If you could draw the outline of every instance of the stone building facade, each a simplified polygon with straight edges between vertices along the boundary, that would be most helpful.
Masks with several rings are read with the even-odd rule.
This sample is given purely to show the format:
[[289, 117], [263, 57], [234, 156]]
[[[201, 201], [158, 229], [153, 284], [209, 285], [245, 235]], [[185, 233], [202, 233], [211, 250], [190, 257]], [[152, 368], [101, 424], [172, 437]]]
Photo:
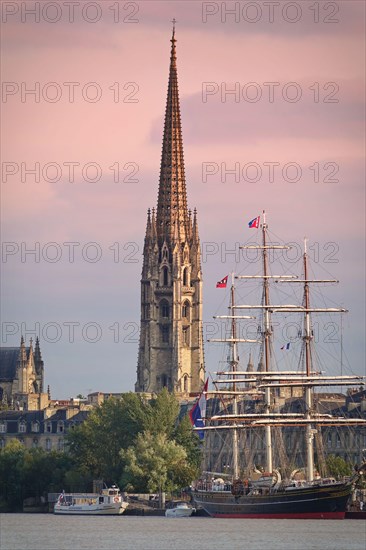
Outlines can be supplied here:
[[43, 362], [38, 337], [36, 340], [34, 350], [32, 338], [27, 348], [23, 336], [20, 343], [20, 347], [0, 347], [0, 402], [3, 407], [15, 408], [25, 410], [35, 410], [42, 409], [48, 406], [49, 396], [44, 390], [44, 362]]
[[61, 452], [65, 450], [65, 437], [68, 432], [86, 419], [90, 409], [78, 406], [65, 408], [50, 407], [47, 409], [30, 411], [8, 410], [0, 411], [0, 450], [6, 446], [9, 441], [15, 439], [19, 441], [27, 448], [41, 448], [46, 451], [56, 450]]
[[200, 246], [196, 209], [193, 214], [187, 207], [187, 199], [177, 73], [176, 46], [175, 30], [173, 29], [168, 90], [165, 119], [157, 209], [148, 210], [146, 233], [144, 245], [141, 284], [141, 316], [136, 391], [149, 393], [158, 392], [165, 387], [183, 397], [201, 390], [204, 379], [204, 366], [202, 324], [202, 279], [200, 253]]

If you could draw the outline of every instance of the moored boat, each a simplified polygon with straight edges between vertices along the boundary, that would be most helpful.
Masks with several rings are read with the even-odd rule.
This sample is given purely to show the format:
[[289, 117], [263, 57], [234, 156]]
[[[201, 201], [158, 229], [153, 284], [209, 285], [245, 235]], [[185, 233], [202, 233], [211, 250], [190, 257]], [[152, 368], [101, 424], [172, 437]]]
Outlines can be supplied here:
[[180, 502], [175, 504], [172, 508], [168, 508], [165, 513], [165, 516], [171, 518], [176, 518], [189, 517], [195, 512], [195, 508], [192, 507], [192, 506], [185, 502]]
[[112, 486], [112, 487], [103, 489], [100, 493], [66, 493], [64, 492], [60, 494], [54, 508], [54, 513], [62, 515], [119, 515], [123, 513], [128, 506], [128, 502], [123, 497], [118, 487]]

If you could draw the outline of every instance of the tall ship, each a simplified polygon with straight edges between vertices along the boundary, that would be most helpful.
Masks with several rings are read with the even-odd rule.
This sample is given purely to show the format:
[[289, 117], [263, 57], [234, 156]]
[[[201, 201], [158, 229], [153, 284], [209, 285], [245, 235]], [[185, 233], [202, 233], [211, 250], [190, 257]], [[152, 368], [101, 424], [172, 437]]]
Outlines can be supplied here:
[[[204, 439], [207, 469], [193, 487], [193, 499], [196, 506], [202, 508], [213, 517], [238, 518], [343, 519], [355, 483], [366, 469], [364, 457], [352, 476], [345, 477], [340, 481], [327, 475], [322, 431], [334, 426], [338, 430], [347, 426], [356, 430], [365, 429], [366, 420], [355, 415], [337, 415], [318, 406], [319, 388], [345, 386], [364, 388], [366, 377], [349, 374], [333, 375], [319, 363], [315, 345], [313, 314], [341, 314], [347, 312], [344, 308], [313, 307], [310, 289], [339, 282], [330, 278], [314, 279], [310, 274], [309, 261], [306, 240], [301, 254], [302, 274], [272, 274], [275, 256], [289, 250], [290, 246], [279, 244], [269, 234], [264, 211], [261, 225], [259, 216], [254, 221], [258, 237], [256, 244], [249, 243], [240, 247], [243, 251], [257, 254], [259, 269], [255, 274], [232, 274], [228, 315], [216, 315], [215, 319], [223, 319], [227, 329], [223, 337], [208, 341], [223, 342], [229, 349], [226, 368], [215, 373], [214, 390], [203, 393], [208, 400], [207, 413], [203, 414], [195, 428]], [[295, 357], [296, 367], [289, 366], [288, 356], [277, 361], [273, 340], [282, 315], [288, 327], [297, 327]], [[301, 468], [294, 456], [290, 457], [286, 451], [285, 438], [301, 438], [305, 459]], [[251, 347], [249, 364], [246, 370], [240, 367], [238, 348], [243, 344]], [[250, 458], [254, 437], [259, 437], [261, 453], [260, 465]], [[216, 453], [221, 459], [221, 471], [213, 471], [209, 453]], [[246, 298], [255, 296], [255, 286], [259, 297], [255, 304], [240, 303], [241, 294]], [[248, 338], [248, 330], [241, 328], [246, 322], [256, 327], [253, 337]], [[272, 303], [271, 295], [274, 285], [283, 299]], [[251, 357], [252, 351], [256, 350], [259, 363], [255, 371]], [[282, 355], [290, 349], [291, 342], [282, 345]], [[238, 280], [248, 286], [240, 295]], [[227, 276], [216, 286], [227, 286]], [[222, 451], [229, 441], [230, 451]], [[298, 325], [292, 321], [295, 315], [299, 320]]]

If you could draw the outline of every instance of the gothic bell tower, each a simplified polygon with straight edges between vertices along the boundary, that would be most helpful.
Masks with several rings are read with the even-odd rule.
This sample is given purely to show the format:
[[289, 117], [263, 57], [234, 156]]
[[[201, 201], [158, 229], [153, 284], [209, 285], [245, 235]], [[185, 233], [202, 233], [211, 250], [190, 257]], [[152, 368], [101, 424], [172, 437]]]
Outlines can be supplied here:
[[141, 319], [137, 377], [135, 392], [158, 392], [164, 387], [183, 396], [201, 390], [204, 379], [204, 364], [202, 330], [202, 280], [200, 256], [200, 247], [196, 209], [192, 215], [187, 206], [187, 200], [177, 74], [175, 27], [173, 27], [168, 90], [164, 129], [157, 208], [148, 211], [146, 233], [144, 245], [141, 285]]

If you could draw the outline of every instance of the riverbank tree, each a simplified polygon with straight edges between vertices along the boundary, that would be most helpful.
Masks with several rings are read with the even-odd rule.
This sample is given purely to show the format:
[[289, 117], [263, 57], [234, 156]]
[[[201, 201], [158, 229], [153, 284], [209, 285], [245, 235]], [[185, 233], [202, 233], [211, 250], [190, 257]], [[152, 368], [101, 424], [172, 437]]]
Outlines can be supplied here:
[[[96, 479], [103, 479], [108, 483], [119, 483], [123, 488], [130, 487], [147, 493], [154, 484], [153, 480], [154, 476], [145, 476], [143, 472], [147, 467], [148, 461], [143, 462], [139, 453], [144, 448], [144, 456], [147, 457], [149, 446], [154, 464], [160, 464], [154, 470], [169, 479], [174, 487], [187, 485], [196, 476], [201, 459], [200, 441], [192, 431], [188, 417], [179, 418], [180, 407], [178, 400], [164, 388], [154, 399], [146, 399], [142, 396], [131, 392], [124, 394], [119, 399], [111, 398], [92, 411], [87, 420], [67, 435], [69, 452], [77, 465], [80, 473], [89, 474]], [[162, 452], [162, 440], [168, 449]], [[174, 472], [180, 472], [179, 479], [175, 476]], [[179, 460], [175, 461], [174, 456], [179, 456]], [[164, 482], [164, 487], [170, 485]]]
[[18, 511], [22, 510], [23, 500], [29, 497], [33, 497], [38, 501], [48, 493], [46, 492], [58, 491], [60, 487], [67, 487], [66, 478], [67, 473], [72, 470], [72, 460], [68, 454], [54, 451], [48, 452], [38, 448], [32, 449], [27, 449], [17, 440], [11, 440], [0, 453], [0, 509], [7, 511]]

